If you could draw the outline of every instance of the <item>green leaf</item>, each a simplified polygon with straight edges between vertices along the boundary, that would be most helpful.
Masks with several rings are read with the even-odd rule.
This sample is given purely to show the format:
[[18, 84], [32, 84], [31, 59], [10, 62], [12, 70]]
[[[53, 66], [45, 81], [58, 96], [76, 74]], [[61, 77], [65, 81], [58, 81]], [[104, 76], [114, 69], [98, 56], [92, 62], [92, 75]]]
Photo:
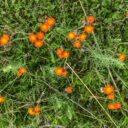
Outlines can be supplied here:
[[70, 107], [68, 105], [67, 114], [69, 119], [71, 120], [72, 118], [72, 111]]
[[54, 64], [55, 62], [55, 60], [53, 52], [50, 52], [51, 58], [51, 60]]

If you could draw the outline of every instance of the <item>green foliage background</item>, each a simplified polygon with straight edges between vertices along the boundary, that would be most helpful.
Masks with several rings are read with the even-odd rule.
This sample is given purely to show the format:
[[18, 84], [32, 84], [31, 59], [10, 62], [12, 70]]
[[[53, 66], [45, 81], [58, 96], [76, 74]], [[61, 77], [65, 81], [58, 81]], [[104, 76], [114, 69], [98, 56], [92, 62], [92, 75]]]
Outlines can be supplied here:
[[[37, 128], [48, 127], [52, 128], [56, 127], [73, 128], [114, 128], [114, 125], [91, 95], [72, 71], [68, 68], [67, 71], [69, 72], [67, 77], [61, 77], [56, 75], [54, 71], [56, 67], [62, 67], [66, 69], [66, 62], [70, 65], [89, 88], [101, 103], [117, 125], [122, 128], [128, 128], [128, 109], [127, 111], [128, 105], [127, 101], [128, 99], [128, 77], [127, 79], [128, 74], [127, 70], [128, 60], [127, 62], [128, 48], [128, 19], [126, 18], [126, 12], [128, 8], [128, 0], [81, 0], [82, 3], [87, 15], [92, 15], [95, 17], [95, 21], [98, 25], [94, 27], [94, 31], [98, 44], [95, 44], [92, 34], [88, 34], [86, 40], [82, 42], [82, 45], [80, 49], [74, 48], [73, 41], [68, 40], [67, 35], [68, 32], [73, 31], [79, 34], [84, 32], [83, 29], [86, 23], [82, 23], [81, 19], [86, 19], [80, 4], [78, 0], [0, 0], [0, 37], [5, 33], [9, 34], [11, 43], [6, 46], [0, 46], [0, 95], [4, 97], [5, 101], [0, 104], [0, 128], [8, 127], [12, 128], [16, 126], [17, 128], [26, 127]], [[55, 25], [47, 32], [45, 32], [44, 45], [40, 48], [36, 48], [33, 44], [29, 42], [28, 37], [30, 33], [37, 33], [40, 29], [40, 24], [45, 22], [45, 15], [49, 17], [55, 18]], [[108, 100], [105, 94], [99, 90], [107, 84], [114, 85], [112, 77], [120, 91], [120, 95], [115, 91], [115, 97], [112, 101]], [[57, 57], [56, 50], [60, 47], [70, 52], [70, 57], [67, 59], [61, 59]], [[32, 116], [28, 114], [27, 109], [35, 106], [38, 105], [42, 108], [38, 116]], [[108, 110], [107, 106], [110, 102], [114, 103], [121, 102], [123, 108], [112, 111]], [[27, 73], [18, 78], [16, 74], [19, 67], [24, 67], [27, 69]], [[118, 61], [118, 56], [123, 53], [126, 54], [126, 58], [124, 62]], [[67, 94], [65, 90], [72, 82], [73, 93]], [[37, 20], [39, 16], [42, 20]], [[7, 53], [3, 51], [7, 49]]]

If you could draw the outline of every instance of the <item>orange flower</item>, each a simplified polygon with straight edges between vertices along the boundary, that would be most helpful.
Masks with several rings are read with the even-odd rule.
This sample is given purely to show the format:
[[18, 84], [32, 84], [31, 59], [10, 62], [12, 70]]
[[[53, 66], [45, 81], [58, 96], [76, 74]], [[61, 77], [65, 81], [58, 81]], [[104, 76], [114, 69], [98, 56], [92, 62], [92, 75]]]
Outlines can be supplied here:
[[55, 24], [55, 22], [54, 18], [48, 18], [46, 22], [47, 25], [51, 27], [51, 26]]
[[94, 27], [90, 25], [86, 25], [84, 28], [85, 32], [90, 33], [92, 32], [94, 28], [92, 28]]
[[60, 58], [63, 58], [63, 54], [58, 54], [59, 59]]
[[114, 90], [112, 86], [106, 85], [104, 88], [104, 93], [108, 95], [109, 94], [111, 94]]
[[38, 32], [36, 36], [37, 36], [37, 38], [41, 40], [42, 39], [44, 38], [44, 33], [40, 32]]
[[22, 74], [22, 73], [25, 74], [26, 73], [26, 69], [25, 68], [21, 68], [17, 71]]
[[66, 72], [65, 70], [62, 74], [64, 77], [68, 74], [67, 70]]
[[4, 101], [4, 97], [0, 96], [0, 102], [3, 102]]
[[72, 40], [73, 38], [74, 40], [75, 34], [74, 32], [73, 32], [69, 32], [68, 35], [68, 39]]
[[71, 87], [67, 87], [66, 90], [68, 93], [71, 93], [72, 91]]
[[79, 35], [79, 40], [85, 40], [87, 36], [85, 33], [83, 33]]
[[93, 23], [95, 19], [94, 18], [93, 16], [90, 16], [87, 18], [89, 23]]
[[121, 104], [120, 103], [116, 103], [115, 106], [116, 110], [117, 109], [121, 108]]
[[29, 108], [28, 111], [28, 112], [30, 115], [34, 115], [35, 112], [34, 112], [33, 108]]
[[18, 71], [17, 76], [21, 76], [22, 73], [19, 72]]
[[69, 52], [64, 51], [62, 55], [63, 55], [63, 58], [68, 58], [69, 56]]
[[58, 50], [57, 48], [57, 54], [60, 55], [63, 53], [63, 50], [59, 48]]
[[38, 41], [35, 41], [34, 46], [37, 47], [42, 47], [44, 43], [44, 42], [40, 40], [36, 40]]
[[120, 62], [121, 61], [125, 61], [124, 60], [126, 56], [125, 54], [121, 54], [119, 57]]
[[6, 45], [8, 43], [8, 39], [5, 37], [1, 37], [0, 40], [0, 44], [2, 45]]
[[8, 41], [9, 39], [9, 35], [5, 34], [2, 36], [5, 37]]
[[75, 39], [75, 40], [79, 40], [79, 39], [78, 35]]
[[128, 18], [128, 10], [126, 13], [126, 18]]
[[113, 99], [114, 98], [114, 94], [110, 93], [112, 94], [110, 94], [106, 97], [109, 99]]
[[32, 33], [29, 35], [29, 41], [33, 43], [36, 41], [36, 35]]
[[49, 28], [47, 24], [41, 24], [40, 27], [41, 30], [44, 31], [48, 31], [48, 27]]
[[34, 111], [37, 112], [41, 109], [40, 108], [39, 106], [35, 106]]
[[34, 115], [38, 115], [40, 113], [38, 112], [34, 112]]
[[62, 76], [63, 71], [64, 70], [60, 67], [57, 67], [55, 70], [56, 74], [60, 76], [61, 74]]
[[81, 45], [81, 43], [77, 41], [75, 42], [74, 43], [74, 47], [79, 48]]
[[108, 108], [112, 110], [116, 109], [115, 108], [115, 105], [113, 103], [109, 103], [111, 104], [108, 104]]

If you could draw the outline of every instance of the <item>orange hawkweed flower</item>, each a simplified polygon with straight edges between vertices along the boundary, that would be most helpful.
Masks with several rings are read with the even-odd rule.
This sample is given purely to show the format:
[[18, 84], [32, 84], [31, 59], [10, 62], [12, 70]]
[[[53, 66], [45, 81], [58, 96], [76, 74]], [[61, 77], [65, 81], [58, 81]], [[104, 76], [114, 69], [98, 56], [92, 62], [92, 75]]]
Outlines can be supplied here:
[[36, 41], [36, 35], [32, 33], [29, 35], [29, 41], [33, 43]]
[[117, 109], [121, 108], [121, 103], [116, 103], [115, 106], [116, 110]]
[[63, 58], [63, 54], [58, 54], [59, 59], [60, 58]]
[[94, 28], [93, 27], [92, 25], [86, 25], [84, 28], [85, 32], [90, 33], [92, 32]]
[[25, 74], [26, 73], [26, 69], [25, 68], [21, 68], [17, 71], [22, 74], [22, 73]]
[[40, 108], [39, 106], [35, 106], [34, 109], [35, 112], [37, 112], [41, 109]]
[[64, 52], [63, 51], [60, 47], [58, 50], [57, 48], [57, 54], [60, 55]]
[[54, 18], [49, 18], [46, 20], [46, 24], [51, 27], [51, 26], [55, 24], [55, 22]]
[[37, 38], [41, 40], [42, 39], [44, 38], [44, 33], [42, 32], [38, 32], [36, 36], [37, 36]]
[[63, 74], [63, 69], [61, 67], [57, 67], [55, 70], [56, 74], [60, 76], [61, 75]]
[[109, 103], [111, 104], [108, 104], [108, 108], [112, 110], [116, 109], [115, 108], [115, 105], [113, 103]]
[[83, 33], [79, 35], [79, 40], [85, 40], [87, 36], [85, 33]]
[[8, 39], [5, 37], [1, 37], [0, 40], [0, 44], [2, 45], [6, 45], [8, 43]]
[[62, 55], [63, 55], [63, 58], [68, 58], [69, 56], [69, 52], [64, 51]]
[[5, 37], [8, 41], [9, 39], [9, 35], [5, 34], [2, 36]]
[[77, 41], [75, 42], [74, 43], [74, 47], [79, 48], [81, 45], [81, 43]]
[[40, 40], [36, 40], [38, 41], [35, 41], [34, 46], [37, 47], [42, 47], [44, 43], [44, 42]]
[[121, 54], [119, 57], [120, 62], [121, 61], [125, 61], [124, 60], [126, 56], [125, 54]]
[[75, 39], [75, 40], [79, 40], [79, 39], [78, 35]]
[[41, 24], [40, 27], [41, 30], [44, 31], [48, 31], [49, 28], [47, 24]]
[[34, 112], [34, 115], [38, 115], [40, 113], [38, 112]]
[[110, 94], [106, 97], [109, 99], [113, 99], [114, 98], [114, 94], [110, 93], [112, 94]]
[[4, 101], [4, 97], [0, 96], [0, 102], [3, 102]]
[[93, 23], [95, 19], [94, 18], [93, 16], [90, 16], [87, 18], [89, 23]]
[[66, 90], [68, 93], [71, 93], [72, 91], [71, 87], [67, 87]]
[[68, 74], [67, 70], [66, 72], [65, 70], [62, 74], [64, 77]]
[[17, 71], [17, 76], [21, 76], [22, 73], [18, 72]]
[[34, 112], [33, 108], [29, 108], [28, 111], [28, 112], [30, 115], [34, 115], [35, 112]]
[[108, 95], [109, 94], [111, 94], [114, 90], [112, 86], [106, 85], [104, 88], [104, 93]]
[[128, 18], [128, 10], [126, 13], [126, 18]]
[[73, 32], [69, 32], [68, 35], [68, 39], [73, 40], [75, 36], [75, 33]]

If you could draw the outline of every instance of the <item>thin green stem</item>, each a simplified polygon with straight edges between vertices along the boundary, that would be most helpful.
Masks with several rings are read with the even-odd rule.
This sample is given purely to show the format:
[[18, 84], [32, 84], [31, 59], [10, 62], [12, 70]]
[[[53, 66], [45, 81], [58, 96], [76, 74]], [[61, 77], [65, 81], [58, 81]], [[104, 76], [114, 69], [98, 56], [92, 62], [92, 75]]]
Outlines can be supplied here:
[[114, 121], [109, 114], [102, 105], [96, 97], [88, 87], [76, 73], [71, 67], [68, 63], [67, 64], [72, 71], [81, 82], [86, 88], [94, 98], [100, 106], [104, 111], [106, 114], [116, 127], [117, 128], [119, 128], [115, 122]]
[[125, 81], [116, 73], [114, 69], [112, 69], [115, 74], [121, 81], [128, 90], [128, 85], [126, 85]]
[[[69, 98], [64, 94], [63, 94], [56, 89], [51, 86], [46, 82], [41, 79], [40, 77], [36, 77], [31, 74], [30, 75], [32, 76], [36, 78], [36, 79], [40, 78], [40, 81], [47, 85], [47, 86], [56, 92], [63, 96], [67, 99], [71, 101], [73, 103], [78, 106], [85, 111], [91, 115], [93, 119], [99, 120], [102, 124], [103, 123], [101, 119], [99, 119], [93, 114], [82, 106], [73, 100]], [[67, 64], [67, 63], [66, 62], [66, 64]]]

